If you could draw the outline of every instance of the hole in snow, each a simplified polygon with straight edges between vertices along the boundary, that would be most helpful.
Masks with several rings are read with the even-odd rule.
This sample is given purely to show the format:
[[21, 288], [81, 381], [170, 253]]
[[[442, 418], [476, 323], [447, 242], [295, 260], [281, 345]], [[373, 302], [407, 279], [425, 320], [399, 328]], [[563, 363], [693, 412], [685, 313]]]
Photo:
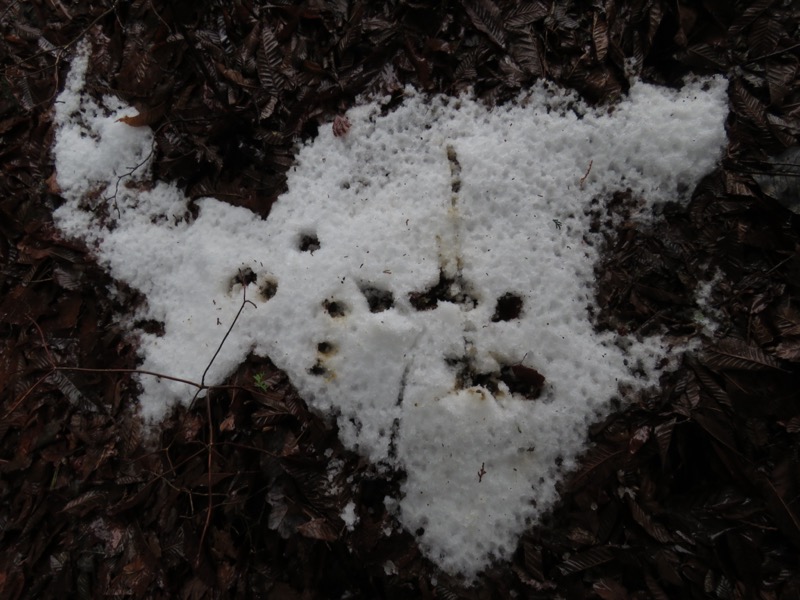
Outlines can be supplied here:
[[438, 305], [439, 300], [463, 305], [468, 309], [475, 308], [478, 304], [477, 299], [471, 295], [464, 282], [460, 278], [454, 278], [446, 276], [443, 271], [440, 271], [439, 279], [437, 283], [428, 289], [422, 291], [409, 293], [409, 301], [416, 310], [423, 311], [435, 309]]
[[345, 316], [348, 310], [346, 305], [341, 302], [333, 300], [326, 300], [321, 304], [329, 316], [336, 318]]
[[367, 284], [358, 286], [368, 302], [369, 308], [372, 313], [376, 313], [386, 311], [394, 306], [394, 298], [391, 291], [382, 289]]
[[475, 387], [484, 388], [496, 396], [504, 394], [502, 390], [506, 389], [513, 394], [519, 395], [529, 400], [534, 400], [540, 398], [545, 382], [545, 377], [535, 369], [520, 364], [504, 365], [497, 371], [482, 373], [476, 371], [474, 365], [468, 356], [450, 357], [445, 359], [446, 364], [455, 370], [455, 389], [466, 389]]
[[512, 365], [501, 368], [500, 378], [508, 387], [511, 392], [521, 395], [528, 399], [536, 399], [540, 396], [544, 386], [545, 378], [536, 369], [522, 365]]
[[251, 268], [247, 267], [238, 270], [237, 274], [232, 277], [229, 288], [229, 291], [233, 291], [234, 287], [238, 285], [245, 287], [250, 284], [255, 282], [258, 278]]
[[298, 248], [300, 251], [312, 253], [312, 254], [321, 247], [320, 242], [316, 234], [303, 233], [299, 237], [298, 244]]
[[152, 319], [146, 319], [142, 320], [139, 320], [134, 323], [134, 327], [152, 335], [159, 337], [163, 337], [165, 334], [165, 326], [164, 322], [159, 321]]
[[497, 300], [495, 311], [492, 317], [492, 322], [508, 321], [519, 318], [522, 310], [523, 302], [521, 297], [512, 293], [506, 293]]
[[328, 369], [319, 361], [313, 365], [308, 371], [311, 374], [317, 376], [324, 376], [328, 374]]
[[326, 341], [322, 341], [317, 345], [317, 349], [320, 354], [326, 355], [330, 355], [336, 352], [337, 348], [333, 343]]
[[277, 281], [267, 277], [259, 287], [259, 293], [262, 300], [266, 301], [274, 297], [277, 292], [278, 286]]

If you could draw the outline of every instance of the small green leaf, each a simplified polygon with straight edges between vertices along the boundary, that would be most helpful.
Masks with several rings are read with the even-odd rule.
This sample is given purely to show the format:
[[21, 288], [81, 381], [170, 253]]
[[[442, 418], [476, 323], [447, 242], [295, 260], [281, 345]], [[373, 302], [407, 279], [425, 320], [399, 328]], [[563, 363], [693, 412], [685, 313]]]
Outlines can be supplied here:
[[258, 389], [263, 392], [267, 391], [269, 387], [269, 382], [266, 380], [264, 372], [260, 373], [256, 373], [253, 377], [254, 386]]

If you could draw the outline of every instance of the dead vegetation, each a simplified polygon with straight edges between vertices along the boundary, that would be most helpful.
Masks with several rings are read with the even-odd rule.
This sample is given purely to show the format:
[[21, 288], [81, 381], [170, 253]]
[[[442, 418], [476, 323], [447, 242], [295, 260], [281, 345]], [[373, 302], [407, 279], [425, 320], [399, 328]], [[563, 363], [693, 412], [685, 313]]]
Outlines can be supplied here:
[[[4, 598], [96, 597], [181, 598], [444, 598], [540, 598], [655, 598], [786, 599], [800, 596], [797, 556], [800, 551], [800, 366], [800, 218], [763, 193], [753, 180], [772, 157], [797, 144], [800, 98], [797, 31], [800, 17], [791, 2], [710, 0], [494, 1], [289, 2], [156, 0], [81, 2], [0, 1], [0, 138], [0, 254], [4, 263], [0, 276], [0, 594]], [[179, 182], [193, 198], [211, 195], [265, 215], [284, 187], [294, 141], [329, 125], [363, 93], [389, 94], [399, 103], [405, 83], [430, 92], [457, 93], [471, 88], [488, 103], [504, 102], [541, 76], [574, 88], [592, 101], [606, 101], [626, 92], [630, 75], [673, 86], [687, 73], [724, 73], [730, 78], [729, 153], [694, 193], [688, 208], [669, 206], [648, 231], [626, 220], [624, 193], [596, 217], [621, 220], [597, 270], [600, 326], [629, 332], [665, 326], [674, 336], [703, 336], [703, 346], [649, 398], [636, 398], [591, 431], [593, 445], [563, 490], [563, 500], [547, 521], [526, 531], [511, 564], [493, 567], [469, 590], [422, 559], [411, 535], [397, 531], [383, 500], [400, 485], [341, 448], [334, 430], [309, 411], [282, 374], [260, 358], [249, 360], [223, 388], [168, 418], [158, 439], [147, 445], [132, 410], [136, 391], [126, 370], [136, 367], [135, 351], [114, 317], [137, 299], [128, 291], [109, 297], [107, 279], [82, 249], [58, 237], [49, 216], [59, 200], [51, 168], [52, 104], [77, 41], [92, 41], [91, 91], [119, 94], [140, 111], [128, 124], [154, 128], [156, 177]], [[703, 282], [718, 330], [702, 330], [692, 293]], [[359, 520], [351, 532], [339, 516], [352, 500]]]

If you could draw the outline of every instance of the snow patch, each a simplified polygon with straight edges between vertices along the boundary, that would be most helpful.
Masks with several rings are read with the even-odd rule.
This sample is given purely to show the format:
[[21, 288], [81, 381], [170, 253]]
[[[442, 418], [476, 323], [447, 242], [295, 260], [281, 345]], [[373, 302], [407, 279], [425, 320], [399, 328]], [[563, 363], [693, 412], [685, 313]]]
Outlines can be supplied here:
[[[148, 305], [129, 318], [164, 322], [164, 336], [138, 331], [143, 369], [198, 381], [246, 295], [249, 304], [206, 376], [206, 383], [219, 383], [251, 352], [267, 356], [286, 373], [312, 407], [336, 416], [342, 442], [378, 464], [407, 471], [397, 516], [408, 530], [417, 533], [424, 552], [448, 572], [473, 576], [495, 558], [508, 559], [523, 528], [556, 502], [555, 485], [583, 448], [588, 425], [607, 411], [621, 385], [639, 388], [655, 383], [656, 366], [668, 350], [659, 338], [620, 340], [610, 332], [596, 333], [586, 311], [594, 302], [593, 268], [598, 252], [586, 212], [590, 201], [628, 187], [652, 204], [682, 198], [717, 161], [725, 141], [726, 81], [721, 78], [688, 81], [680, 91], [635, 82], [628, 97], [612, 107], [590, 108], [574, 94], [548, 84], [537, 84], [515, 103], [490, 110], [471, 98], [426, 97], [409, 89], [404, 104], [385, 116], [378, 101], [349, 110], [350, 133], [336, 138], [328, 127], [299, 151], [284, 194], [266, 219], [208, 197], [197, 202], [197, 218], [190, 218], [186, 200], [174, 185], [149, 180], [153, 133], [119, 121], [135, 111], [114, 98], [93, 99], [82, 91], [87, 55], [79, 54], [56, 106], [55, 162], [65, 203], [54, 216], [64, 235], [85, 240], [112, 276], [145, 294]], [[155, 424], [173, 404], [190, 402], [194, 391], [181, 383], [142, 376], [141, 414]]]

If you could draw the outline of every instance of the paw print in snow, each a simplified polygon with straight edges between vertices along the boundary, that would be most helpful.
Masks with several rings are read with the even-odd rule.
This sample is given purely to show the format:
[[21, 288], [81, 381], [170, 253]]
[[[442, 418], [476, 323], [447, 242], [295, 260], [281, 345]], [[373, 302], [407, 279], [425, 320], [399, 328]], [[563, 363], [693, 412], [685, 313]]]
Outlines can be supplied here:
[[[522, 103], [493, 111], [469, 99], [427, 98], [410, 93], [404, 104], [383, 116], [379, 103], [357, 107], [299, 152], [284, 193], [266, 220], [208, 197], [196, 201], [197, 216], [190, 222], [147, 215], [185, 215], [187, 203], [174, 188], [158, 182], [149, 189], [120, 186], [119, 215], [112, 227], [84, 209], [82, 181], [99, 175], [82, 171], [120, 145], [100, 135], [79, 162], [67, 150], [80, 125], [66, 108], [57, 113], [56, 166], [65, 203], [54, 216], [67, 235], [90, 240], [113, 276], [145, 294], [148, 303], [133, 319], [163, 322], [162, 336], [141, 331], [142, 368], [197, 381], [221, 342], [215, 322], [229, 323], [245, 295], [250, 301], [205, 377], [207, 382], [220, 382], [251, 352], [271, 357], [314, 408], [336, 416], [342, 443], [373, 461], [406, 472], [397, 516], [408, 531], [419, 532], [421, 550], [448, 572], [474, 575], [493, 557], [509, 557], [524, 526], [555, 502], [557, 480], [580, 453], [588, 425], [606, 410], [622, 384], [638, 388], [655, 380], [654, 366], [664, 353], [659, 339], [621, 341], [610, 332], [595, 332], [586, 308], [593, 305], [593, 265], [598, 256], [585, 207], [624, 186], [652, 201], [673, 200], [715, 165], [723, 141], [727, 102], [723, 80], [708, 80], [670, 91], [638, 83], [614, 111], [590, 108], [570, 94], [541, 85]], [[70, 74], [61, 106], [79, 106], [102, 121], [94, 129], [124, 136], [133, 156], [146, 155], [153, 137], [118, 122], [127, 107], [99, 107]], [[141, 413], [154, 420], [166, 413], [165, 398], [186, 403], [193, 394], [181, 383], [142, 377]], [[638, 361], [647, 377], [633, 375], [627, 364]], [[118, 177], [112, 171], [106, 183], [111, 190]]]

